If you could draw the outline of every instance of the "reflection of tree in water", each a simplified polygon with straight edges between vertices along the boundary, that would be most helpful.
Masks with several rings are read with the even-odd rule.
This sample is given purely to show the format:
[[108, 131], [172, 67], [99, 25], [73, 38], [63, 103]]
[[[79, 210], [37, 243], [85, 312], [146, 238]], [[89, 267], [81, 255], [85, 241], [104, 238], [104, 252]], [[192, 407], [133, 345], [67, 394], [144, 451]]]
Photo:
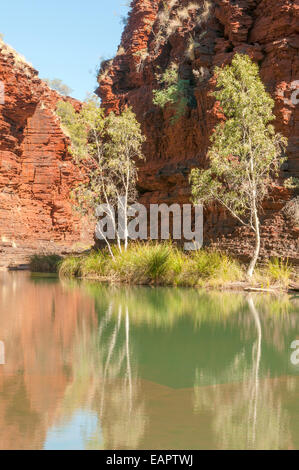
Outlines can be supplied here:
[[[209, 408], [214, 415], [213, 424], [221, 448], [284, 448], [290, 445], [289, 419], [287, 413], [283, 408], [280, 390], [280, 383], [278, 379], [260, 380], [260, 376], [267, 377], [267, 370], [261, 371], [262, 341], [266, 335], [266, 341], [275, 350], [279, 351], [285, 342], [289, 332], [294, 330], [298, 324], [297, 307], [287, 296], [274, 297], [261, 295], [246, 297], [241, 294], [221, 293], [205, 293], [194, 290], [158, 289], [150, 290], [118, 288], [113, 291], [114, 301], [129, 308], [131, 321], [135, 325], [145, 324], [173, 328], [177, 320], [184, 316], [192, 318], [196, 327], [205, 324], [239, 325], [239, 331], [247, 343], [255, 338], [252, 347], [252, 356], [246, 354], [245, 348], [236, 354], [230, 366], [221, 373], [212, 370], [205, 369], [204, 375], [197, 369], [196, 384], [214, 383], [215, 387], [195, 387], [195, 411]], [[111, 291], [102, 289], [100, 303], [105, 302]], [[288, 378], [288, 387], [294, 385], [293, 378]], [[221, 382], [229, 385], [218, 386]]]
[[[119, 304], [117, 309], [118, 313], [116, 322], [114, 322], [113, 333], [109, 337], [107, 344], [107, 351], [102, 374], [102, 385], [100, 394], [100, 415], [102, 419], [105, 434], [110, 448], [129, 449], [136, 448], [143, 435], [145, 427], [145, 417], [144, 406], [138, 396], [139, 388], [136, 376], [136, 368], [132, 369], [132, 356], [130, 342], [130, 318], [127, 306]], [[113, 303], [111, 301], [108, 312], [108, 316], [103, 317], [99, 330], [101, 335], [104, 335], [104, 330], [108, 325], [111, 320], [111, 314], [113, 310]]]
[[[98, 429], [86, 438], [86, 446], [91, 448], [128, 449], [138, 448], [144, 442], [146, 429], [154, 425], [149, 402], [145, 408], [137, 373], [137, 362], [141, 360], [140, 354], [149, 353], [142, 341], [142, 336], [157, 329], [156, 335], [176, 336], [184, 318], [188, 319], [185, 338], [195, 337], [197, 329], [208, 335], [205, 339], [217, 348], [217, 337], [225, 344], [235, 335], [238, 339], [234, 344], [238, 349], [238, 355], [232, 347], [225, 358], [219, 357], [220, 365], [227, 359], [232, 358], [231, 365], [221, 372], [221, 367], [215, 367], [214, 359], [206, 360], [203, 354], [193, 363], [195, 367], [201, 362], [203, 367], [198, 367], [196, 385], [215, 383], [214, 387], [195, 387], [195, 411], [209, 410], [214, 431], [220, 448], [269, 448], [288, 447], [291, 441], [288, 425], [288, 417], [282, 406], [279, 380], [260, 381], [261, 376], [265, 377], [268, 368], [261, 365], [262, 353], [261, 348], [265, 333], [264, 329], [272, 325], [272, 332], [277, 330], [276, 323], [284, 322], [284, 334], [297, 325], [292, 305], [269, 297], [258, 296], [259, 303], [253, 303], [241, 294], [223, 293], [207, 293], [193, 289], [153, 289], [120, 287], [116, 288], [87, 284], [83, 288], [93, 295], [99, 318], [98, 327], [87, 334], [88, 328], [81, 330], [75, 341], [75, 356], [73, 362], [73, 381], [65, 397], [62, 414], [64, 419], [67, 412], [82, 408], [82, 404], [98, 415]], [[165, 367], [179, 348], [185, 349], [181, 341], [174, 349], [164, 350], [166, 358]], [[240, 336], [247, 338], [243, 351], [239, 340]], [[189, 344], [195, 355], [198, 350], [195, 341]], [[273, 314], [270, 307], [274, 301], [279, 307]], [[160, 425], [172, 435], [166, 421]], [[153, 359], [152, 368], [160, 368], [160, 364]], [[191, 381], [194, 369], [190, 363]], [[182, 403], [178, 397], [178, 407]], [[175, 347], [169, 342], [170, 348]], [[151, 434], [150, 428], [147, 437]]]
[[[263, 341], [275, 347], [276, 351], [281, 351], [286, 350], [289, 346], [288, 332], [297, 330], [299, 326], [299, 319], [298, 315], [299, 311], [299, 303], [298, 299], [292, 298], [287, 294], [275, 295], [271, 295], [257, 295], [254, 300], [254, 302], [260, 314], [259, 316], [261, 325], [263, 330]], [[245, 315], [239, 315], [237, 320], [240, 325], [244, 340], [249, 338], [250, 330], [250, 326], [252, 323], [252, 316], [243, 317]]]
[[[84, 423], [85, 444], [92, 448], [134, 448], [145, 445], [158, 431], [166, 446], [174, 442], [175, 429], [179, 433], [185, 421], [186, 428], [184, 432], [186, 448], [194, 436], [193, 422], [200, 429], [201, 421], [194, 418], [192, 402], [193, 397], [194, 369], [198, 368], [196, 394], [196, 410], [210, 410], [215, 434], [225, 446], [253, 447], [254, 438], [257, 445], [271, 447], [275, 439], [281, 439], [281, 446], [291, 442], [287, 434], [280, 436], [289, 421], [282, 407], [283, 400], [280, 380], [256, 381], [256, 370], [262, 378], [271, 369], [272, 376], [285, 373], [285, 355], [282, 345], [289, 349], [289, 338], [294, 339], [299, 330], [298, 299], [258, 295], [254, 297], [262, 332], [262, 352], [260, 366], [256, 368], [258, 353], [257, 324], [245, 298], [241, 293], [206, 292], [194, 289], [109, 287], [97, 284], [49, 282], [43, 279], [33, 283], [27, 276], [16, 273], [0, 276], [0, 324], [1, 340], [5, 342], [6, 364], [0, 367], [0, 443], [3, 448], [41, 448], [48, 431], [61, 424], [60, 432], [76, 413], [99, 418], [97, 430], [90, 427], [88, 417]], [[298, 389], [292, 378], [287, 378], [287, 397], [294, 396]], [[294, 402], [295, 413], [291, 415], [291, 431], [294, 443], [299, 434], [293, 431], [297, 408]], [[161, 404], [161, 420], [156, 413], [156, 404]], [[174, 411], [181, 408], [185, 411], [182, 416]], [[187, 387], [185, 391], [175, 388], [179, 383], [182, 388]], [[242, 420], [250, 426], [247, 433]], [[201, 387], [205, 383], [216, 387]], [[164, 386], [170, 387], [166, 396]], [[265, 435], [260, 435], [261, 430], [266, 429]], [[216, 357], [220, 350], [224, 356]], [[190, 415], [185, 412], [189, 405]], [[137, 370], [143, 380], [138, 379]]]
[[61, 410], [61, 416], [65, 423], [67, 411], [70, 419], [75, 410], [82, 407], [82, 402], [89, 411], [97, 412], [98, 420], [98, 427], [86, 440], [87, 448], [130, 449], [136, 448], [143, 435], [145, 427], [145, 418], [144, 405], [139, 397], [139, 386], [136, 369], [132, 363], [132, 354], [130, 340], [130, 319], [128, 309], [122, 305], [116, 305], [112, 299], [105, 314], [101, 319], [97, 331], [93, 332], [92, 336], [86, 335], [84, 329], [77, 339], [75, 351], [76, 356], [73, 363], [74, 378], [66, 393]]
[[[262, 327], [259, 314], [256, 308], [253, 297], [249, 296], [247, 300], [249, 309], [252, 315], [256, 329], [256, 339], [252, 347], [252, 364], [247, 364], [243, 353], [237, 355], [230, 367], [223, 371], [223, 377], [226, 376], [226, 382], [229, 383], [239, 377], [240, 383], [220, 386], [204, 387], [197, 386], [203, 379], [198, 371], [196, 371], [194, 403], [195, 412], [199, 413], [205, 410], [210, 410], [212, 414], [213, 428], [217, 436], [218, 447], [228, 449], [273, 449], [288, 448], [292, 442], [289, 429], [289, 417], [287, 411], [283, 410], [281, 397], [279, 392], [280, 384], [279, 379], [268, 379], [260, 380], [260, 367], [262, 352]], [[288, 376], [288, 386], [292, 386], [291, 382], [296, 380]]]
[[[99, 311], [106, 310], [112, 297], [116, 303], [128, 307], [131, 321], [134, 325], [146, 324], [159, 327], [174, 327], [177, 321], [182, 317], [190, 317], [194, 322], [195, 328], [204, 323], [217, 323], [224, 325], [232, 322], [240, 324], [240, 333], [245, 332], [250, 333], [253, 323], [252, 315], [246, 315], [249, 308], [244, 293], [211, 291], [190, 288], [158, 287], [154, 289], [143, 287], [108, 286], [89, 283], [83, 286], [84, 292], [87, 292], [94, 297]], [[286, 332], [299, 326], [299, 299], [292, 299], [287, 295], [258, 294], [254, 300], [260, 313], [260, 320], [265, 326], [263, 341], [269, 332], [269, 343], [273, 334], [278, 337], [280, 331]]]

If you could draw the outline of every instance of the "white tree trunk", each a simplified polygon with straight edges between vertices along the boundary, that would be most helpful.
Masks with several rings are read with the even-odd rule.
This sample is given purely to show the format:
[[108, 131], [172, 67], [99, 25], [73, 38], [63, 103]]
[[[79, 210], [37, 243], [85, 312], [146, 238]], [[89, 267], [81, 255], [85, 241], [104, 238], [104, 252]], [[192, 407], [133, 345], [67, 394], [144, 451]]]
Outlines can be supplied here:
[[256, 207], [254, 207], [254, 218], [255, 238], [255, 245], [254, 252], [247, 271], [247, 276], [248, 278], [252, 278], [255, 267], [259, 256], [260, 250], [260, 246], [261, 242], [260, 237], [260, 225]]
[[124, 236], [125, 240], [124, 241], [125, 247], [125, 251], [127, 251], [128, 243], [128, 198], [129, 192], [130, 176], [130, 172], [128, 169], [127, 174], [126, 184], [125, 193], [125, 209], [124, 207], [125, 215], [125, 225]]
[[115, 259], [111, 246], [110, 242], [109, 241], [102, 231], [100, 229], [100, 232], [108, 248], [110, 254], [113, 260]]

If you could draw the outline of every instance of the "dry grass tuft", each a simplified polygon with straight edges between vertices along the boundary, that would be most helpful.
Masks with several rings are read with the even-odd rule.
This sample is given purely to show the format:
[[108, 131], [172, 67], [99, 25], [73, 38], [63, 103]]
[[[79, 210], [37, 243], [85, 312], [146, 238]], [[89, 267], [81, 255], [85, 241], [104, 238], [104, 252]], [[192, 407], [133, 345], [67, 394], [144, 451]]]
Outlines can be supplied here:
[[13, 61], [15, 70], [19, 72], [24, 73], [28, 78], [32, 76], [33, 68], [32, 64], [26, 60], [26, 59], [23, 55], [19, 54], [16, 50], [9, 45], [4, 42], [2, 38], [0, 38], [0, 50], [1, 54], [4, 58], [6, 60], [10, 57]]

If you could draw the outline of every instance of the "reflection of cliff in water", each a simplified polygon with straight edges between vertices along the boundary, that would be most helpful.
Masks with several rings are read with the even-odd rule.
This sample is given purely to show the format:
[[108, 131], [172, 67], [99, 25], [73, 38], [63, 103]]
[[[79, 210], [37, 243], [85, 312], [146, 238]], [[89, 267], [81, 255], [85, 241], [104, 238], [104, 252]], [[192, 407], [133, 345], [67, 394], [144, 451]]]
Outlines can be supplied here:
[[67, 384], [72, 381], [72, 371], [74, 338], [83, 328], [92, 332], [96, 326], [93, 301], [80, 291], [66, 289], [54, 279], [51, 283], [32, 283], [26, 273], [0, 273], [0, 338], [5, 343], [6, 365], [0, 365], [0, 447], [5, 449], [18, 448], [40, 448], [49, 425], [54, 421], [57, 406], [64, 396]]

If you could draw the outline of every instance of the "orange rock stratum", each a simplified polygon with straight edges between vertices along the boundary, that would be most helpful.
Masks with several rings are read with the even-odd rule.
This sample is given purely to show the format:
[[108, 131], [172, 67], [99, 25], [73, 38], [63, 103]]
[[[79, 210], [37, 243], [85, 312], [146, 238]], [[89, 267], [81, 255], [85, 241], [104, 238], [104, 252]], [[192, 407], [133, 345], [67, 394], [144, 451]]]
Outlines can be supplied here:
[[[0, 41], [0, 80], [4, 85], [4, 99], [0, 105], [0, 267], [27, 261], [30, 253], [44, 250], [52, 252], [62, 252], [70, 249], [80, 242], [89, 243], [90, 235], [84, 221], [74, 215], [69, 199], [70, 190], [78, 181], [78, 173], [67, 150], [68, 142], [60, 127], [54, 112], [57, 101], [63, 98], [38, 78], [37, 73], [28, 63], [11, 48]], [[80, 103], [73, 100], [75, 105]]]

